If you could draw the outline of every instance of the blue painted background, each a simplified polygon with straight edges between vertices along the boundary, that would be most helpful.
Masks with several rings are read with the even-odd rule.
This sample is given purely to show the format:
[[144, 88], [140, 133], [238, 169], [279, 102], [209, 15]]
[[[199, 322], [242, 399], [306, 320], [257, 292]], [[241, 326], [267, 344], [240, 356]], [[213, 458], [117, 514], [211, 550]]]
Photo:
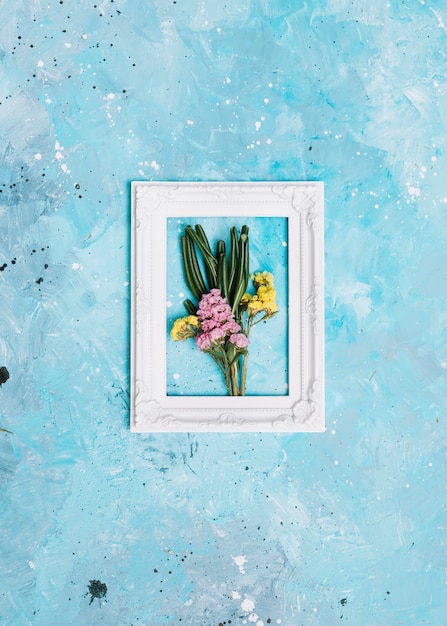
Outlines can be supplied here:
[[[244, 223], [249, 229], [249, 265], [251, 273], [267, 271], [273, 274], [278, 310], [275, 316], [254, 326], [251, 330], [247, 371], [247, 395], [288, 395], [288, 219], [283, 217], [199, 218], [167, 218], [167, 257], [166, 262], [167, 286], [167, 333], [166, 340], [167, 366], [166, 395], [197, 395], [202, 396], [228, 395], [223, 375], [209, 355], [200, 351], [196, 346], [193, 337], [186, 341], [175, 342], [169, 337], [174, 320], [188, 315], [183, 303], [186, 298], [194, 300], [184, 278], [180, 240], [187, 225], [201, 224], [214, 251], [219, 240], [225, 241], [228, 257], [230, 248], [230, 228], [235, 225], [239, 233]], [[247, 291], [252, 294], [257, 293], [250, 279]], [[198, 253], [198, 261], [205, 276], [201, 254]]]
[[[446, 125], [447, 121], [447, 7], [443, 0], [315, 0], [158, 1], [152, 0], [3, 0], [0, 5], [0, 282], [1, 286], [0, 363], [11, 375], [0, 387], [0, 425], [13, 433], [0, 432], [0, 624], [48, 626], [96, 624], [138, 626], [246, 624], [387, 626], [444, 625], [447, 611], [446, 483], [447, 251]], [[327, 433], [317, 435], [129, 435], [129, 252], [130, 180], [322, 180], [326, 187], [326, 319]]]

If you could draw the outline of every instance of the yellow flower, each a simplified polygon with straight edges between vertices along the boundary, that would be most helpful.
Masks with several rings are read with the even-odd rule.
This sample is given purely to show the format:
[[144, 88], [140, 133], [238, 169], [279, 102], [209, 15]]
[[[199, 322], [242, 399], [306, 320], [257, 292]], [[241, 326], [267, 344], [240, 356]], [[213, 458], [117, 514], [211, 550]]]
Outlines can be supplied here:
[[263, 286], [273, 288], [274, 286], [274, 275], [267, 271], [261, 272], [257, 272], [253, 275], [251, 277], [256, 288]]
[[240, 301], [239, 305], [243, 310], [247, 310], [247, 308], [253, 297], [250, 293], [246, 292], [247, 293], [244, 293]]
[[263, 304], [261, 300], [260, 301], [256, 295], [252, 297], [252, 298], [248, 304], [247, 309], [249, 316], [255, 316], [255, 315], [263, 310]]
[[263, 309], [269, 317], [278, 311], [278, 307], [276, 302], [273, 298], [271, 299], [263, 302]]
[[254, 295], [248, 304], [247, 307], [248, 314], [253, 317], [260, 312], [265, 312], [268, 318], [278, 311], [278, 308], [276, 302], [277, 293], [273, 286], [274, 284], [274, 278], [272, 274], [266, 271], [262, 273], [258, 272], [252, 278], [257, 290], [256, 295]]
[[276, 290], [271, 287], [270, 287], [262, 285], [258, 287], [256, 295], [263, 301], [266, 301], [272, 298], [276, 298]]
[[278, 311], [278, 307], [276, 301], [277, 294], [274, 288], [274, 276], [268, 271], [254, 273], [251, 277], [253, 282], [257, 290], [255, 295], [245, 293], [242, 297], [240, 303], [243, 309], [247, 310], [248, 315], [252, 318], [262, 312], [266, 313], [263, 319], [270, 317]]
[[200, 327], [198, 318], [194, 315], [190, 315], [185, 317], [175, 320], [170, 333], [171, 337], [174, 341], [185, 340], [195, 336], [196, 332]]

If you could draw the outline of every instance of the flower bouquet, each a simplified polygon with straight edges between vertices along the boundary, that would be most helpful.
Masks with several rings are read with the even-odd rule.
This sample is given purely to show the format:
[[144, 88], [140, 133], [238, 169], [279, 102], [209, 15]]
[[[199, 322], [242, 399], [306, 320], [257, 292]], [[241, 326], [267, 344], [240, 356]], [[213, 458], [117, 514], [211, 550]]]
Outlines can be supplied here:
[[[229, 396], [245, 396], [246, 388], [249, 338], [252, 327], [270, 318], [277, 313], [276, 294], [273, 275], [268, 271], [258, 272], [250, 275], [249, 264], [249, 229], [245, 224], [239, 232], [234, 225], [230, 230], [228, 255], [225, 240], [219, 240], [214, 254], [203, 227], [198, 224], [194, 228], [187, 226], [181, 238], [181, 244], [184, 278], [194, 300], [188, 299], [183, 302], [188, 315], [175, 320], [170, 335], [174, 341], [194, 339], [198, 349], [209, 354], [223, 375]], [[246, 292], [251, 277], [255, 293]]]

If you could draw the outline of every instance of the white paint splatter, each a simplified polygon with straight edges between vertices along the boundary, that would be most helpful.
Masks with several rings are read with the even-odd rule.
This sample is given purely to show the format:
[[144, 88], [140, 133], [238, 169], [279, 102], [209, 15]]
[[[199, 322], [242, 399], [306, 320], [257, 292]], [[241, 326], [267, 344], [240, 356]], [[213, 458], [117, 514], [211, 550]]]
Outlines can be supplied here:
[[235, 599], [240, 599], [241, 597], [241, 596], [237, 591], [233, 591], [232, 594], [232, 598]]
[[173, 376], [174, 379], [176, 380], [180, 378], [180, 374], [178, 373], [174, 373]]
[[409, 194], [414, 197], [419, 197], [420, 195], [420, 188], [414, 186], [409, 183], [407, 183], [407, 189]]
[[239, 570], [241, 574], [245, 574], [244, 564], [248, 561], [247, 560], [245, 556], [237, 556], [235, 557], [231, 557], [236, 565], [239, 567]]
[[252, 599], [248, 598], [245, 598], [241, 604], [241, 607], [244, 611], [249, 612], [253, 612], [253, 611], [255, 607], [255, 603]]
[[41, 160], [42, 158], [42, 154], [40, 153], [36, 153], [34, 156], [35, 159], [37, 160]]

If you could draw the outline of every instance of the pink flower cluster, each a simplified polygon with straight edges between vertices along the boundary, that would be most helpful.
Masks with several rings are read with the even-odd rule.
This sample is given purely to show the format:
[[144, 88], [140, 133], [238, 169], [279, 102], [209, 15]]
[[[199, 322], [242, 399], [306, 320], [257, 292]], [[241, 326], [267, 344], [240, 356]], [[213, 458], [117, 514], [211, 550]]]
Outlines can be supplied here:
[[221, 293], [219, 289], [212, 289], [209, 293], [202, 296], [197, 313], [201, 326], [201, 332], [198, 333], [195, 338], [196, 345], [203, 351], [212, 348], [213, 344], [223, 343], [229, 335], [229, 341], [239, 348], [244, 348], [248, 346], [249, 342], [245, 334], [240, 332], [241, 328], [239, 324], [235, 321], [234, 315], [225, 298], [221, 297]]

